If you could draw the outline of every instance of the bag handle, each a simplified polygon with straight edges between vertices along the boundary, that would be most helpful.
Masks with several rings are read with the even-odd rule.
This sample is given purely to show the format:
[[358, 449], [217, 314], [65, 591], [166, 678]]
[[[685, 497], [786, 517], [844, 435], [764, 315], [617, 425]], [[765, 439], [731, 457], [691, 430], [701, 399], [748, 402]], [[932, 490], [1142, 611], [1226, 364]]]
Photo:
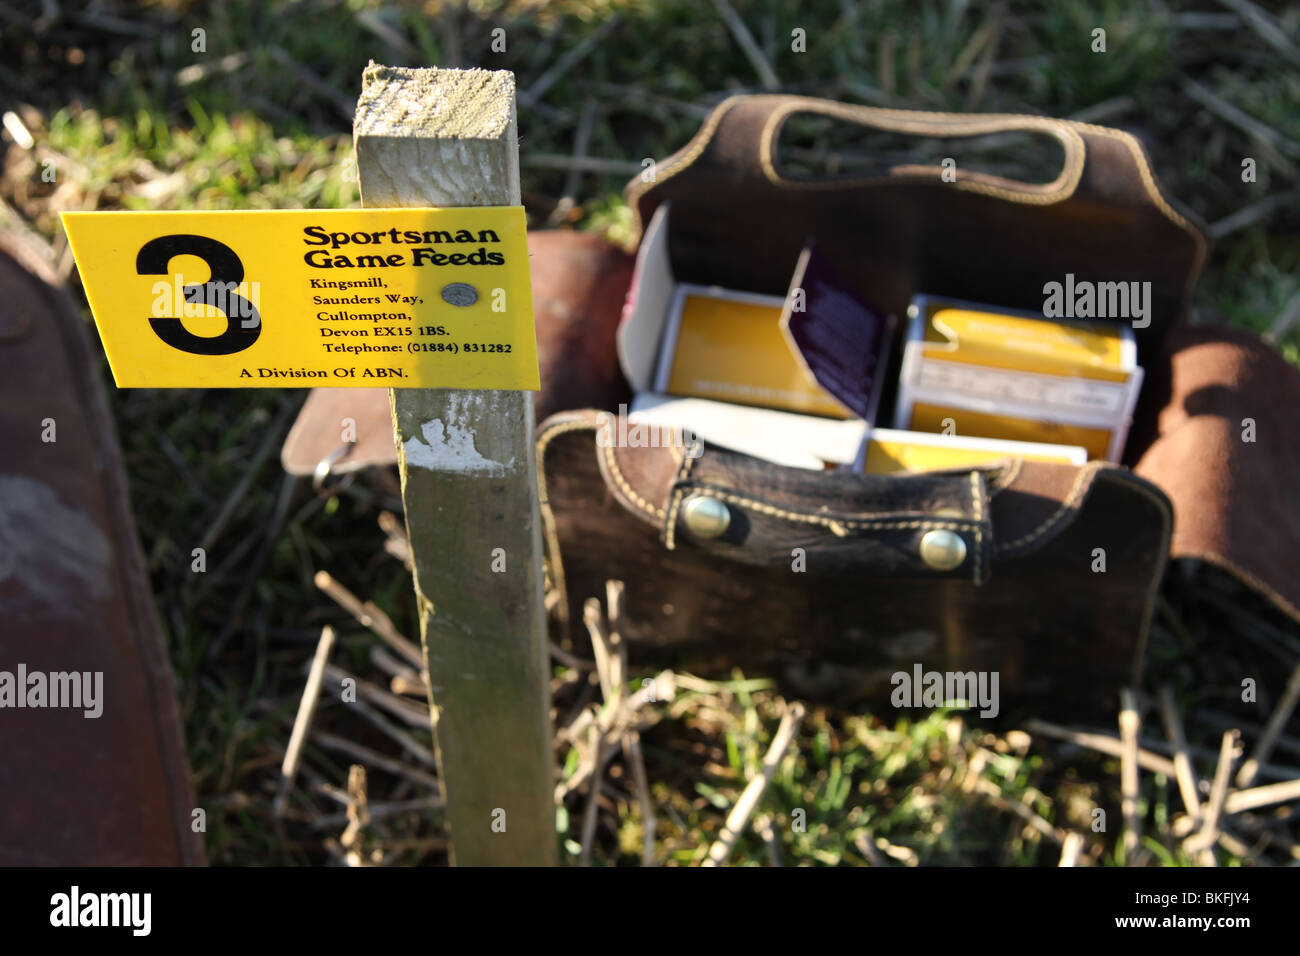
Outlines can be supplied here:
[[[664, 196], [667, 182], [693, 168], [701, 175], [715, 168], [725, 169], [728, 184], [738, 192], [775, 189], [849, 192], [892, 182], [930, 182], [937, 188], [964, 190], [1016, 202], [1045, 205], [1076, 197], [1111, 204], [1152, 206], [1193, 237], [1200, 247], [1197, 268], [1204, 256], [1205, 235], [1160, 192], [1141, 144], [1128, 132], [1067, 120], [1024, 114], [969, 114], [868, 107], [794, 95], [761, 94], [732, 96], [718, 105], [689, 144], [659, 163], [650, 182], [642, 175], [630, 182], [625, 194], [644, 224]], [[943, 182], [939, 167], [901, 166], [882, 176], [794, 180], [783, 176], [776, 165], [776, 144], [785, 121], [797, 113], [812, 113], [880, 130], [926, 137], [956, 138], [1007, 132], [1034, 132], [1053, 137], [1065, 150], [1061, 172], [1049, 183], [1029, 183], [957, 167], [955, 182]]]
[[[1065, 123], [1041, 117], [1004, 114], [970, 115], [909, 111], [845, 105], [816, 99], [794, 98], [763, 109], [768, 113], [757, 146], [760, 167], [766, 179], [773, 184], [796, 189], [837, 189], [891, 180], [921, 180], [1023, 202], [1056, 202], [1073, 194], [1079, 182], [1087, 152], [1082, 136]], [[784, 177], [777, 167], [777, 144], [784, 125], [791, 116], [802, 113], [819, 115], [883, 131], [933, 138], [961, 138], [998, 133], [1033, 132], [1056, 139], [1064, 151], [1064, 162], [1056, 177], [1048, 183], [1030, 183], [956, 166], [952, 182], [943, 181], [941, 166], [910, 165], [892, 168], [886, 176], [851, 177], [799, 180]]]
[[[660, 205], [672, 202], [674, 223], [668, 249], [679, 281], [700, 281], [763, 292], [785, 291], [775, 277], [788, 274], [807, 235], [813, 235], [855, 262], [876, 262], [876, 273], [863, 276], [864, 290], [897, 312], [917, 290], [1022, 308], [1041, 308], [1043, 284], [1072, 272], [1092, 281], [1152, 281], [1151, 328], [1139, 332], [1139, 350], [1144, 361], [1157, 350], [1165, 329], [1188, 311], [1193, 288], [1208, 249], [1203, 231], [1161, 192], [1139, 141], [1127, 132], [1073, 121], [1026, 115], [934, 113], [847, 105], [806, 97], [764, 94], [732, 97], [718, 105], [688, 145], [630, 183], [626, 194], [635, 211], [636, 235]], [[937, 167], [901, 166], [875, 177], [792, 180], [777, 167], [776, 146], [783, 123], [801, 111], [875, 128], [926, 137], [958, 137], [1027, 130], [1055, 138], [1066, 156], [1058, 176], [1049, 183], [1028, 183], [957, 168], [955, 181], [945, 182]], [[956, 259], [971, 260], [959, 270]]]

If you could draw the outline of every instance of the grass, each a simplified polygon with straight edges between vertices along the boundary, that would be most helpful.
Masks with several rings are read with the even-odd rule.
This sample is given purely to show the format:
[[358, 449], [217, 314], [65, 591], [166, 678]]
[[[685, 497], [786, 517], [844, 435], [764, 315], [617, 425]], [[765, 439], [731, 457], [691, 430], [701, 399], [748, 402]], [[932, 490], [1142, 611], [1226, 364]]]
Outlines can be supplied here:
[[[347, 109], [369, 58], [396, 64], [476, 65], [514, 70], [519, 80], [523, 190], [531, 224], [586, 229], [626, 242], [632, 222], [620, 190], [645, 158], [662, 157], [689, 139], [711, 106], [730, 93], [760, 90], [758, 74], [712, 6], [689, 0], [381, 3], [377, 1], [64, 3], [56, 23], [2, 22], [0, 92], [36, 137], [35, 150], [7, 149], [0, 194], [71, 277], [71, 260], [56, 220], [62, 209], [341, 208], [358, 205]], [[273, 453], [301, 393], [272, 390], [120, 392], [110, 389], [140, 532], [177, 676], [194, 781], [208, 813], [207, 850], [214, 863], [322, 863], [347, 851], [318, 821], [340, 810], [350, 760], [312, 745], [292, 818], [278, 825], [267, 810], [310, 650], [323, 623], [341, 630], [335, 661], [357, 675], [387, 681], [371, 662], [372, 638], [311, 585], [322, 566], [411, 634], [415, 620], [407, 571], [381, 552], [376, 511], [393, 505], [391, 487], [368, 475], [320, 496], [282, 480]], [[877, 106], [1083, 116], [1142, 135], [1166, 188], [1212, 225], [1274, 196], [1279, 206], [1220, 236], [1197, 295], [1197, 314], [1264, 332], [1300, 290], [1300, 212], [1295, 201], [1300, 160], [1300, 75], [1283, 54], [1219, 6], [1190, 2], [840, 3], [733, 2], [784, 90]], [[1087, 859], [1118, 864], [1118, 761], [942, 712], [916, 718], [811, 709], [760, 810], [774, 821], [785, 864], [859, 863], [892, 847], [891, 862], [1053, 864], [1060, 849], [1005, 806], [1024, 805], [1050, 825], [1087, 833]], [[670, 864], [698, 863], [767, 747], [784, 706], [769, 686], [739, 676], [683, 693], [644, 740], [658, 814], [657, 859]], [[1208, 570], [1192, 586], [1173, 573], [1153, 639], [1150, 687], [1172, 682], [1183, 706], [1242, 711], [1220, 686], [1253, 653], [1262, 674], [1281, 674], [1297, 628]], [[443, 860], [436, 816], [414, 812], [375, 823], [363, 838], [398, 863]], [[1143, 774], [1144, 848], [1164, 864], [1187, 863], [1168, 831], [1179, 807], [1172, 782]], [[613, 865], [636, 863], [644, 820], [627, 794], [605, 806], [594, 862]], [[781, 146], [813, 164], [854, 158], [842, 130], [808, 123]], [[591, 113], [590, 156], [617, 161], [626, 172], [569, 174], [553, 160], [571, 155], [576, 128]], [[324, 706], [319, 725], [395, 757], [399, 748], [338, 706]], [[1272, 131], [1252, 134], [1188, 97], [1188, 77]], [[747, 831], [731, 858], [744, 866], [770, 862], [770, 844]], [[574, 852], [584, 803], [574, 795], [560, 810], [563, 846]], [[376, 773], [369, 800], [410, 800], [412, 787]], [[599, 30], [602, 36], [581, 62], [556, 77], [547, 71]], [[556, 668], [560, 712], [579, 699], [581, 680]], [[210, 536], [209, 569], [200, 582], [190, 571], [191, 549]], [[1300, 8], [1276, 11], [1294, 47], [1300, 37]], [[1300, 365], [1300, 327], [1276, 342], [1289, 361]], [[1188, 723], [1193, 741], [1217, 750], [1217, 729]], [[1113, 808], [1107, 832], [1091, 831], [1092, 807]], [[989, 152], [988, 165], [1024, 163], [1023, 151]], [[1241, 161], [1256, 159], [1256, 181], [1242, 182]], [[794, 29], [806, 31], [806, 53], [790, 49]], [[1091, 51], [1097, 27], [1106, 29], [1106, 53]], [[505, 52], [490, 49], [495, 28], [505, 29]], [[227, 500], [252, 466], [247, 494]], [[526, 95], [542, 79], [554, 80], [535, 101]], [[204, 52], [193, 50], [194, 30], [204, 30]], [[1251, 859], [1220, 851], [1227, 864]]]

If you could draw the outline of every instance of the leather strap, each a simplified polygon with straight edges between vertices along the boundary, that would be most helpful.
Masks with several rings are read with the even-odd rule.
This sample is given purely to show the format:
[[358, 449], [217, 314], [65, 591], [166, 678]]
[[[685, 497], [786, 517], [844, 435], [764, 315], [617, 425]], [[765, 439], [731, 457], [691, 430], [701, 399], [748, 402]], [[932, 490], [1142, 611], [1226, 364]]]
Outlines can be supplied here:
[[[930, 472], [903, 476], [811, 471], [772, 464], [704, 441], [693, 447], [616, 447], [609, 437], [618, 420], [609, 413], [586, 409], [552, 416], [539, 428], [539, 492], [549, 548], [554, 557], [559, 550], [547, 487], [548, 450], [555, 438], [574, 431], [589, 432], [606, 491], [629, 513], [657, 529], [666, 550], [703, 550], [722, 559], [746, 565], [791, 568], [797, 556], [792, 549], [802, 548], [803, 567], [818, 574], [963, 579], [979, 584], [988, 580], [994, 548], [991, 499], [1020, 468], [1009, 460], [1006, 467]], [[683, 506], [693, 493], [715, 498], [727, 506], [732, 520], [725, 534], [711, 539], [692, 533]], [[967, 551], [963, 562], [948, 571], [932, 567], [921, 557], [921, 540], [930, 531], [948, 531], [960, 537]]]
[[[683, 461], [674, 478], [662, 526], [666, 549], [691, 546], [746, 565], [797, 567], [823, 574], [857, 574], [874, 577], [919, 577], [964, 578], [979, 584], [988, 579], [993, 546], [988, 485], [981, 471], [931, 472], [900, 478], [886, 475], [816, 472], [780, 466], [702, 442]], [[683, 504], [696, 494], [724, 503], [731, 517], [725, 534], [712, 538], [694, 534], [684, 516]], [[921, 539], [931, 531], [948, 531], [962, 539], [966, 557], [953, 569], [936, 569], [922, 560]]]
[[[1196, 279], [1207, 252], [1207, 241], [1194, 217], [1161, 192], [1141, 144], [1128, 132], [1064, 120], [1009, 114], [968, 115], [880, 109], [784, 95], [735, 96], [720, 104], [688, 145], [657, 165], [653, 183], [635, 179], [626, 192], [641, 225], [665, 202], [672, 202], [669, 252], [676, 279], [784, 295], [800, 248], [813, 235], [836, 267], [870, 299], [902, 316], [913, 293], [926, 292], [1038, 311], [1043, 307], [1043, 285], [1072, 273], [1079, 282], [1151, 282], [1150, 325], [1136, 329], [1140, 359], [1153, 361], [1166, 328], [1186, 315]], [[776, 147], [783, 124], [799, 113], [812, 113], [900, 134], [952, 139], [957, 180], [947, 183], [935, 167], [903, 166], [866, 178], [796, 179], [782, 172]], [[1061, 143], [1065, 158], [1056, 180], [1030, 185], [968, 170], [962, 137], [1012, 131], [1039, 132]]]

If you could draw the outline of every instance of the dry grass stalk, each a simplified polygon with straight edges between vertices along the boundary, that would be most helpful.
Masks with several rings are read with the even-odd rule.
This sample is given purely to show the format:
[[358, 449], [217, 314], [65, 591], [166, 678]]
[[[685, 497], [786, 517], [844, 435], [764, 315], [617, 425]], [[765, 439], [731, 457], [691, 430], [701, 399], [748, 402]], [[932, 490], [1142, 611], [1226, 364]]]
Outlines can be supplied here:
[[780, 82], [775, 72], [744, 22], [727, 0], [713, 0], [715, 7], [723, 19], [741, 51], [756, 72], [764, 88], [770, 92], [780, 89]]
[[628, 716], [621, 723], [627, 725], [622, 734], [622, 749], [625, 762], [630, 768], [642, 815], [643, 829], [642, 866], [652, 865], [654, 860], [654, 838], [656, 830], [655, 811], [649, 788], [648, 777], [638, 731], [630, 725], [630, 718], [637, 708], [648, 701], [643, 693], [639, 702], [629, 707], [624, 707], [628, 668], [627, 646], [622, 633], [625, 602], [625, 589], [623, 581], [609, 580], [606, 586], [606, 601], [609, 629], [608, 636], [611, 668], [610, 681], [614, 689], [613, 707], [626, 711]]
[[[1240, 729], [1243, 733], [1257, 736], [1263, 732], [1263, 725], [1242, 719], [1238, 716], [1206, 707], [1198, 707], [1196, 714], [1198, 720], [1219, 730]], [[1284, 752], [1293, 757], [1300, 757], [1300, 739], [1286, 734], [1278, 734], [1273, 748]]]
[[872, 834], [868, 831], [861, 831], [854, 838], [854, 844], [866, 861], [869, 866], [884, 867], [890, 865], [885, 857], [881, 855], [875, 844]]
[[1136, 697], [1131, 689], [1125, 687], [1121, 692], [1121, 710], [1119, 716], [1119, 725], [1122, 743], [1121, 760], [1121, 774], [1122, 814], [1124, 825], [1123, 843], [1126, 864], [1133, 866], [1140, 843], [1140, 820], [1138, 812], [1138, 737], [1141, 723], [1137, 708]]
[[1220, 833], [1219, 820], [1225, 805], [1231, 773], [1241, 753], [1240, 735], [1238, 731], [1232, 730], [1223, 733], [1219, 759], [1201, 829], [1184, 842], [1184, 849], [1190, 854], [1197, 855], [1204, 865], [1215, 865], [1211, 848], [1216, 842]]
[[311, 738], [324, 747], [341, 753], [370, 767], [379, 769], [412, 782], [440, 796], [441, 790], [438, 779], [424, 772], [408, 766], [400, 761], [394, 760], [362, 745], [323, 731], [315, 731]]
[[1197, 793], [1197, 781], [1187, 753], [1187, 743], [1180, 718], [1177, 713], [1172, 692], [1169, 687], [1163, 687], [1160, 693], [1160, 706], [1166, 733], [1173, 751], [1173, 760], [1176, 773], [1176, 778], [1182, 800], [1189, 817], [1194, 821], [1199, 821], [1201, 813], [1200, 803]]
[[764, 813], [754, 818], [753, 829], [764, 842], [768, 855], [769, 865], [776, 867], [782, 866], [781, 844], [771, 815]]
[[1297, 779], [1234, 792], [1225, 797], [1224, 811], [1230, 815], [1265, 806], [1292, 800], [1300, 800], [1300, 779]]
[[[624, 720], [621, 706], [622, 689], [618, 682], [619, 667], [617, 651], [598, 599], [590, 598], [584, 603], [584, 623], [591, 638], [596, 669], [605, 705], [587, 721], [580, 715], [568, 729], [569, 739], [576, 739], [576, 733], [585, 726], [588, 740], [587, 758], [564, 792], [574, 789], [578, 775], [588, 782], [588, 794], [581, 831], [579, 865], [589, 866], [598, 819], [599, 797], [605, 768], [621, 741]], [[621, 596], [622, 583], [607, 582], [607, 594], [612, 592], [616, 583]], [[618, 734], [610, 734], [616, 725], [620, 725]], [[619, 613], [611, 604], [611, 616]]]
[[413, 570], [413, 562], [408, 538], [402, 521], [389, 511], [382, 511], [379, 516], [378, 523], [386, 536], [385, 551], [402, 562], [408, 570]]
[[581, 832], [581, 848], [579, 858], [579, 866], [589, 866], [598, 819], [598, 813], [600, 786], [606, 766], [616, 747], [606, 739], [598, 725], [593, 725], [589, 731], [589, 747], [594, 756], [588, 795]]
[[[661, 715], [660, 710], [642, 714], [643, 705], [651, 700], [671, 701], [673, 692], [673, 671], [663, 671], [656, 677], [654, 695], [638, 694], [626, 698], [621, 713], [604, 736], [608, 744], [616, 747], [623, 733], [630, 730], [638, 733], [657, 722]], [[582, 763], [569, 780], [558, 784], [556, 788], [556, 801], [560, 801], [587, 782], [594, 767], [594, 751], [588, 750]], [[592, 723], [596, 721], [598, 712], [595, 708], [586, 708], [570, 724], [559, 731], [559, 736], [576, 745]]]
[[437, 769], [436, 758], [431, 750], [419, 744], [373, 709], [359, 700], [355, 700], [346, 705], [360, 715], [383, 734], [395, 742], [418, 761], [431, 769]]
[[1264, 866], [1272, 866], [1271, 862], [1257, 853], [1254, 849], [1229, 832], [1220, 830], [1216, 841], [1228, 852], [1244, 859], [1251, 859], [1255, 865]]
[[968, 794], [974, 792], [981, 778], [989, 753], [983, 748], [978, 748], [966, 765], [961, 785], [962, 792]]
[[528, 89], [518, 95], [518, 102], [521, 107], [534, 107], [540, 104], [540, 100], [551, 87], [602, 42], [605, 38], [619, 23], [620, 17], [614, 13], [595, 30], [563, 55], [530, 85]]
[[1292, 64], [1300, 66], [1300, 52], [1276, 19], [1259, 5], [1248, 0], [1219, 0], [1219, 3], [1237, 13], [1250, 29], [1257, 33], [1263, 40], [1280, 53]]
[[919, 857], [915, 851], [908, 847], [892, 844], [883, 837], [875, 837], [875, 845], [888, 856], [909, 867], [917, 867], [919, 863]]
[[412, 727], [427, 731], [430, 727], [430, 715], [427, 707], [386, 690], [370, 682], [357, 677], [344, 669], [329, 664], [325, 671], [325, 676], [332, 686], [340, 689], [344, 688], [344, 680], [351, 680], [358, 696], [374, 704]]
[[329, 656], [335, 640], [335, 631], [326, 625], [322, 630], [300, 702], [291, 735], [282, 764], [279, 788], [273, 803], [273, 814], [277, 819], [283, 815], [288, 795], [298, 771], [303, 747], [317, 706]]
[[365, 866], [368, 862], [362, 857], [361, 837], [364, 829], [371, 821], [367, 802], [365, 766], [354, 764], [349, 767], [348, 784], [349, 801], [346, 812], [348, 823], [338, 842], [346, 852], [345, 860], [348, 866]]
[[378, 636], [416, 668], [424, 669], [423, 655], [419, 647], [398, 632], [386, 615], [371, 603], [363, 603], [325, 571], [319, 571], [315, 576], [315, 585], [351, 614], [360, 623]]
[[1182, 75], [1181, 80], [1181, 90], [1216, 116], [1239, 129], [1255, 140], [1270, 161], [1289, 177], [1296, 178], [1297, 168], [1286, 156], [1300, 156], [1300, 145], [1289, 139], [1276, 129], [1254, 117], [1187, 75]]
[[1242, 764], [1235, 781], [1237, 788], [1242, 789], [1250, 787], [1256, 780], [1262, 764], [1266, 761], [1283, 729], [1290, 718], [1300, 698], [1300, 664], [1296, 665], [1290, 676], [1282, 697], [1275, 708], [1248, 759]]
[[1059, 862], [1057, 867], [1077, 867], [1084, 844], [1084, 837], [1076, 831], [1066, 833]]
[[[1123, 753], [1123, 744], [1115, 735], [1077, 731], [1037, 719], [1025, 720], [1024, 729], [1031, 733], [1063, 740], [1110, 756], [1121, 757]], [[1176, 778], [1176, 770], [1172, 761], [1144, 749], [1138, 749], [1137, 754], [1137, 764], [1150, 772]]]
[[627, 678], [627, 652], [622, 636], [622, 625], [624, 601], [624, 585], [622, 581], [608, 580], [606, 587], [606, 604], [608, 624], [608, 646], [611, 671], [609, 676], [613, 691], [612, 700], [616, 706], [624, 695]]
[[[412, 800], [371, 803], [367, 806], [371, 821], [377, 821], [407, 813], [424, 812], [440, 808], [442, 804], [440, 799], [426, 797]], [[346, 812], [319, 816], [311, 821], [311, 826], [315, 829], [327, 829], [346, 823], [349, 819]], [[346, 807], [351, 802], [349, 798], [343, 802]]]
[[411, 667], [403, 660], [399, 660], [387, 652], [382, 646], [371, 646], [369, 653], [370, 662], [391, 677], [396, 676], [401, 676], [417, 683], [423, 683], [420, 673]]
[[1012, 813], [1024, 820], [1034, 830], [1061, 845], [1066, 842], [1067, 834], [1055, 827], [1022, 802], [1010, 800], [1004, 797], [996, 784], [986, 779], [977, 779], [973, 789], [986, 797], [993, 806], [1004, 811]]
[[[418, 676], [412, 677], [401, 674], [393, 676], [390, 680], [390, 691], [395, 694], [423, 698], [427, 703], [428, 697], [428, 688], [426, 682]], [[432, 723], [432, 713], [429, 719]]]
[[792, 741], [804, 717], [804, 708], [801, 703], [795, 702], [788, 706], [759, 769], [746, 787], [728, 815], [721, 833], [710, 849], [702, 866], [713, 867], [722, 865], [729, 856], [739, 836], [762, 797]]
[[640, 735], [634, 730], [629, 730], [624, 738], [624, 748], [625, 758], [631, 767], [634, 784], [642, 815], [643, 839], [642, 866], [650, 866], [654, 864], [654, 840], [657, 827], [655, 809], [649, 788], [648, 775], [640, 742]]
[[585, 708], [560, 735], [575, 743], [585, 730], [588, 737], [588, 752], [584, 763], [568, 782], [557, 786], [557, 800], [561, 800], [584, 782], [588, 782], [589, 794], [584, 814], [579, 865], [588, 865], [594, 841], [598, 812], [598, 797], [605, 769], [614, 752], [620, 748], [630, 769], [643, 819], [643, 865], [652, 865], [654, 857], [655, 814], [635, 717], [641, 706], [657, 695], [629, 695], [625, 693], [628, 669], [626, 646], [622, 637], [624, 583], [610, 579], [606, 587], [607, 622], [602, 614], [598, 599], [589, 599], [584, 606], [584, 623], [591, 637], [597, 675], [606, 704], [598, 712]]
[[549, 651], [552, 657], [570, 669], [585, 673], [596, 669], [595, 662], [584, 660], [558, 646], [553, 642], [549, 642]]
[[611, 699], [612, 689], [610, 682], [609, 641], [604, 629], [603, 616], [599, 600], [595, 598], [589, 598], [584, 605], [584, 622], [592, 641], [593, 656], [603, 698], [607, 701]]

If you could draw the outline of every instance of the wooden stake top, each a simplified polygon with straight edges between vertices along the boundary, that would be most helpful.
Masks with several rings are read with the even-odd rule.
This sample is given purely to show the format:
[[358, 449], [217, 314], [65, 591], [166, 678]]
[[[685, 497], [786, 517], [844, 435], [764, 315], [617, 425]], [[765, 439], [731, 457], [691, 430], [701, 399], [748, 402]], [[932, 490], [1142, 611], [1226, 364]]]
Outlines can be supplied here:
[[514, 116], [515, 79], [512, 72], [477, 69], [407, 68], [379, 65], [372, 61], [363, 74], [363, 86], [354, 121], [354, 135], [471, 140], [500, 140], [505, 137]]

